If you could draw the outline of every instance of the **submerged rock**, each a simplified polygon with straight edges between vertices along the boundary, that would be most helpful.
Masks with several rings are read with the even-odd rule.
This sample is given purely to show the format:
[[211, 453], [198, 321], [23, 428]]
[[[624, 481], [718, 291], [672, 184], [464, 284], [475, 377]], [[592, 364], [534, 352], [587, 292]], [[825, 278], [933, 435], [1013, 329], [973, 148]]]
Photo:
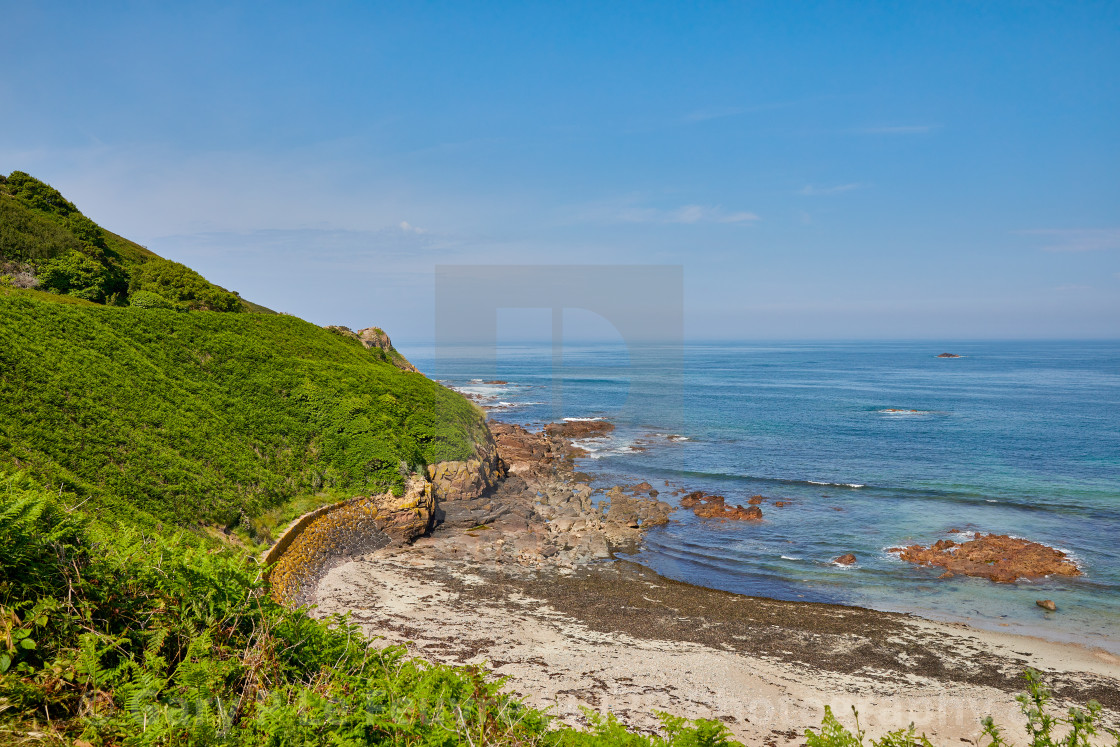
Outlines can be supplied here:
[[852, 553], [848, 553], [835, 558], [834, 562], [841, 565], [848, 566], [855, 564], [857, 560], [856, 556]]
[[1047, 599], [1045, 600], [1037, 600], [1036, 605], [1048, 611], [1056, 611], [1058, 606], [1051, 600]]

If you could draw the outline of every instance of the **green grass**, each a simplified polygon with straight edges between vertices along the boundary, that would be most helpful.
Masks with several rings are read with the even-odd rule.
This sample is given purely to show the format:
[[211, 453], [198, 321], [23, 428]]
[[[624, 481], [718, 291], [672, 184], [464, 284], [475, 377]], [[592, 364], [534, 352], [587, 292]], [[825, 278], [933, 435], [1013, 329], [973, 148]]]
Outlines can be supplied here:
[[59, 296], [12, 290], [0, 294], [0, 466], [29, 469], [42, 482], [125, 517], [140, 513], [178, 523], [205, 521], [230, 526], [295, 499], [324, 491], [354, 494], [402, 487], [404, 475], [436, 462], [469, 458], [485, 429], [483, 415], [465, 399], [418, 374], [403, 372], [361, 344], [290, 316], [171, 311], [52, 302]]

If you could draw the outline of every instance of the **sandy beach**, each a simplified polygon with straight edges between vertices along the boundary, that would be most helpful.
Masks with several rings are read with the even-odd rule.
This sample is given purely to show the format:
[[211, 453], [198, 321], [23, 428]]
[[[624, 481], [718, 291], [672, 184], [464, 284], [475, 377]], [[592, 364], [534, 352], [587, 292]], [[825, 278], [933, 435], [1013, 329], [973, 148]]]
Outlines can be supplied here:
[[[720, 719], [745, 744], [800, 744], [806, 728], [819, 726], [827, 704], [851, 728], [853, 705], [860, 711], [860, 724], [872, 736], [913, 724], [938, 744], [977, 741], [983, 717], [992, 715], [1014, 742], [1025, 740], [1017, 695], [1025, 689], [1022, 673], [1028, 666], [1042, 672], [1055, 693], [1056, 710], [1099, 700], [1106, 725], [1120, 726], [1120, 657], [1102, 650], [864, 608], [746, 596], [671, 580], [626, 559], [640, 544], [647, 527], [670, 521], [673, 506], [652, 496], [649, 484], [612, 489], [597, 506], [574, 464], [579, 455], [571, 440], [590, 428], [609, 429], [609, 423], [550, 426], [539, 432], [491, 423], [506, 475], [489, 490], [478, 485], [451, 499], [450, 478], [433, 484], [445, 494], [430, 515], [411, 509], [414, 542], [375, 547], [355, 543], [351, 508], [316, 519], [318, 528], [344, 527], [337, 536], [310, 530], [287, 551], [284, 562], [303, 558], [296, 601], [313, 605], [316, 616], [346, 614], [381, 645], [405, 644], [416, 657], [451, 664], [485, 664], [514, 691], [572, 725], [584, 722], [583, 708], [612, 713], [632, 728], [653, 729], [657, 710], [691, 718]], [[319, 547], [312, 563], [309, 545]]]
[[463, 561], [449, 562], [429, 550], [445, 540], [439, 532], [404, 550], [384, 550], [335, 566], [320, 581], [315, 592], [319, 615], [345, 613], [383, 643], [406, 643], [416, 656], [447, 663], [487, 663], [516, 692], [572, 724], [582, 721], [581, 707], [611, 712], [633, 727], [650, 728], [656, 724], [655, 711], [723, 720], [738, 739], [750, 744], [800, 744], [806, 727], [819, 725], [826, 703], [850, 726], [852, 705], [860, 710], [861, 725], [874, 735], [912, 722], [938, 744], [976, 740], [983, 716], [993, 715], [1019, 743], [1024, 738], [1016, 695], [1022, 688], [1020, 673], [1028, 665], [1046, 673], [1061, 705], [1096, 699], [1105, 706], [1105, 720], [1115, 726], [1120, 718], [1120, 659], [1102, 651], [858, 608], [757, 599], [673, 582], [625, 560], [600, 562], [568, 571]]

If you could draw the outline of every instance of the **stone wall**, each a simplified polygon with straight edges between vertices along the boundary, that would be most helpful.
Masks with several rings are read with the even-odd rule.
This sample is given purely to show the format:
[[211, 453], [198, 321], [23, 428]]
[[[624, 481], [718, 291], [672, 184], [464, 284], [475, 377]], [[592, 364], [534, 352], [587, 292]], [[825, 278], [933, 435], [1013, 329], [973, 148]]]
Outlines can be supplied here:
[[359, 497], [320, 508], [302, 516], [290, 526], [264, 556], [264, 562], [272, 566], [269, 577], [274, 600], [307, 605], [314, 601], [314, 589], [319, 577], [335, 563], [368, 553], [391, 544], [404, 544], [426, 532], [431, 525], [435, 507], [431, 484], [420, 476], [413, 476], [409, 481], [404, 495], [399, 497], [388, 494]]

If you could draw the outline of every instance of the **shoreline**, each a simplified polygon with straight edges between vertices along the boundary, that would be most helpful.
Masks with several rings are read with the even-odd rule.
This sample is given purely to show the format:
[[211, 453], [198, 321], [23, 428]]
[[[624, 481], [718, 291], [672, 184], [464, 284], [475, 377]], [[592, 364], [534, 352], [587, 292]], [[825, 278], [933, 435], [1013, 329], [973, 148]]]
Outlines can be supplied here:
[[508, 686], [537, 706], [554, 706], [556, 715], [568, 723], [582, 723], [581, 706], [612, 711], [633, 728], [654, 728], [654, 709], [685, 716], [721, 719], [743, 741], [801, 742], [805, 727], [818, 727], [826, 704], [850, 726], [850, 705], [858, 706], [868, 733], [877, 734], [913, 723], [938, 740], [973, 740], [980, 734], [980, 719], [990, 714], [1018, 740], [1021, 718], [1014, 696], [1023, 690], [1022, 670], [1029, 665], [1043, 672], [1055, 693], [1055, 708], [1100, 700], [1106, 724], [1120, 726], [1120, 658], [1081, 646], [930, 621], [910, 615], [820, 603], [761, 599], [676, 582], [626, 560], [603, 561], [568, 570], [432, 557], [431, 547], [445, 540], [439, 531], [409, 547], [383, 550], [334, 566], [317, 583], [318, 616], [347, 612], [370, 636], [382, 636], [385, 643], [409, 643], [410, 652], [426, 659], [461, 664], [488, 662], [496, 675], [510, 678]]
[[572, 724], [584, 723], [580, 707], [611, 711], [632, 728], [655, 729], [654, 709], [694, 718], [721, 718], [742, 741], [772, 745], [800, 742], [806, 727], [818, 727], [826, 704], [850, 727], [850, 704], [861, 708], [861, 724], [873, 735], [914, 723], [934, 739], [971, 741], [981, 733], [980, 719], [992, 714], [1013, 740], [1024, 737], [1016, 696], [1025, 686], [1020, 673], [1029, 666], [1042, 671], [1055, 694], [1055, 708], [1101, 701], [1104, 723], [1120, 727], [1120, 657], [1085, 646], [855, 606], [753, 597], [676, 581], [623, 557], [639, 547], [646, 528], [665, 522], [672, 507], [639, 486], [608, 491], [607, 500], [593, 505], [586, 475], [576, 471], [577, 441], [586, 429], [611, 426], [555, 424], [538, 433], [491, 420], [490, 426], [508, 473], [495, 489], [479, 497], [439, 502], [440, 524], [412, 544], [340, 553], [307, 580], [305, 601], [317, 604], [315, 616], [348, 613], [370, 635], [391, 643], [410, 643], [410, 652], [428, 660], [460, 664], [487, 663], [514, 691]]

